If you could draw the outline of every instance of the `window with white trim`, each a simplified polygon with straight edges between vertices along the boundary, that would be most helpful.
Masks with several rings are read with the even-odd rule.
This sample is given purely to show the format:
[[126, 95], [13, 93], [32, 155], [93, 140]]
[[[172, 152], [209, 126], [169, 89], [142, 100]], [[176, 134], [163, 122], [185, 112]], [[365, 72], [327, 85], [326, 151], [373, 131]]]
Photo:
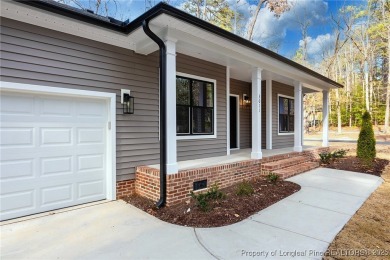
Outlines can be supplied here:
[[178, 136], [195, 135], [214, 135], [214, 83], [196, 79], [180, 76], [176, 76], [176, 99], [177, 127], [176, 131]]
[[282, 96], [278, 96], [279, 106], [279, 133], [293, 133], [294, 131], [294, 99]]

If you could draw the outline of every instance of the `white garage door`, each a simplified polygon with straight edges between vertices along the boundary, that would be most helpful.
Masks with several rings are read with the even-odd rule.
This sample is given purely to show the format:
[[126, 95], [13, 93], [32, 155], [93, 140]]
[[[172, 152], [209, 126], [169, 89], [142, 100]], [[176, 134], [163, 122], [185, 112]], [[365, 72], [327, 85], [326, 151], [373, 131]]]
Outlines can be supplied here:
[[99, 99], [78, 98], [10, 92], [2, 91], [0, 100], [1, 132], [1, 170], [0, 174], [1, 188], [1, 219], [3, 220], [51, 210], [94, 201], [106, 199], [106, 159], [107, 143], [106, 136], [108, 120], [107, 101]]

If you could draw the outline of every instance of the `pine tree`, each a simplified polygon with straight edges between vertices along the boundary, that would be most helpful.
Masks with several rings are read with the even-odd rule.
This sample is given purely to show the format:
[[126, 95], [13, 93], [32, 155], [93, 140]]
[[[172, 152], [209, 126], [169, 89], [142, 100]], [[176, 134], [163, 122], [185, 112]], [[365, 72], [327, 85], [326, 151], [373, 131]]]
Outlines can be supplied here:
[[372, 125], [370, 113], [367, 111], [363, 114], [362, 119], [362, 123], [357, 144], [357, 157], [361, 159], [363, 163], [368, 165], [372, 164], [372, 163], [375, 158], [376, 154], [376, 147], [375, 149], [376, 142]]

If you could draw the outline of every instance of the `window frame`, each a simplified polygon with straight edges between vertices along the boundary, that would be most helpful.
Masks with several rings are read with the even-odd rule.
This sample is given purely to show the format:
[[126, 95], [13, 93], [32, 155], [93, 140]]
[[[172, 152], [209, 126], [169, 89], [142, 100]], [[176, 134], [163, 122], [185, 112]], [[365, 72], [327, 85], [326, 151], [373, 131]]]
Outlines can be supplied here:
[[[295, 105], [295, 101], [294, 97], [286, 95], [280, 94], [278, 94], [277, 97], [277, 105], [278, 109], [277, 118], [278, 131], [278, 135], [282, 136], [283, 135], [294, 135], [295, 131], [295, 127], [294, 126], [294, 131], [290, 132], [280, 132], [280, 97], [289, 99], [294, 100], [294, 107]], [[295, 120], [295, 110], [294, 112], [294, 122]], [[295, 125], [295, 122], [294, 123]]]
[[[208, 139], [217, 138], [217, 87], [217, 83], [215, 79], [212, 79], [184, 73], [177, 72], [175, 77], [181, 77], [196, 80], [212, 83], [214, 87], [213, 92], [214, 90], [213, 97], [213, 106], [214, 104], [213, 111], [213, 129], [212, 134], [201, 134], [203, 133], [195, 134], [182, 134], [176, 133], [176, 136], [177, 140], [181, 140], [202, 139]], [[175, 105], [176, 107], [177, 105], [177, 100]], [[192, 121], [192, 119], [190, 116], [190, 120]], [[190, 131], [191, 133], [191, 128]]]

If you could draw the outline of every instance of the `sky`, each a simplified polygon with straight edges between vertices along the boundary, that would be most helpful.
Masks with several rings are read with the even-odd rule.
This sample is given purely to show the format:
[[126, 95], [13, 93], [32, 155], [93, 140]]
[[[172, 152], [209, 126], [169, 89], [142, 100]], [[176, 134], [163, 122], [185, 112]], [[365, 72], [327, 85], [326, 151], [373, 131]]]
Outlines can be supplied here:
[[[358, 6], [367, 4], [367, 0], [288, 0], [292, 7], [278, 18], [273, 15], [267, 8], [262, 8], [259, 15], [258, 21], [255, 26], [254, 37], [255, 42], [265, 47], [268, 47], [282, 55], [288, 58], [292, 58], [303, 41], [299, 23], [305, 21], [309, 22], [307, 41], [307, 52], [310, 63], [316, 64], [321, 61], [323, 52], [331, 47], [334, 42], [334, 30], [331, 20], [331, 15], [337, 15], [338, 10], [344, 6], [351, 5]], [[158, 0], [116, 0], [118, 4], [118, 9], [110, 8], [114, 12], [110, 14], [120, 20], [133, 20], [143, 13], [148, 8], [158, 3]], [[227, 0], [232, 8], [235, 9], [235, 3], [238, 1], [237, 9], [243, 16], [243, 25], [248, 24], [251, 16], [251, 12], [256, 8], [256, 0]], [[176, 7], [180, 8], [185, 0], [168, 0], [168, 3]], [[114, 0], [107, 0], [111, 5]]]

